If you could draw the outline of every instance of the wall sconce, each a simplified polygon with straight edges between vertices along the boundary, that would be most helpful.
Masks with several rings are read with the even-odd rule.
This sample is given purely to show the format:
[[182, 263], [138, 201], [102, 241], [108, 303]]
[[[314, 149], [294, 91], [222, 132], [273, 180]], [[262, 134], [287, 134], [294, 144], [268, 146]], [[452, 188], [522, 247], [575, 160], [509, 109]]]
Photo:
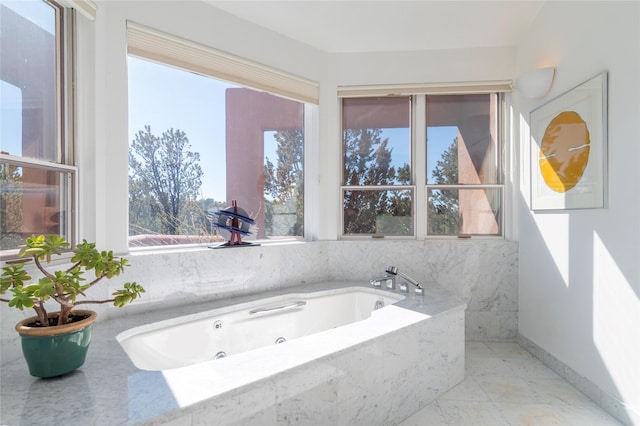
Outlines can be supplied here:
[[534, 99], [543, 97], [549, 90], [552, 84], [555, 72], [555, 67], [546, 67], [544, 68], [535, 69], [525, 73], [516, 80], [516, 89], [526, 97]]

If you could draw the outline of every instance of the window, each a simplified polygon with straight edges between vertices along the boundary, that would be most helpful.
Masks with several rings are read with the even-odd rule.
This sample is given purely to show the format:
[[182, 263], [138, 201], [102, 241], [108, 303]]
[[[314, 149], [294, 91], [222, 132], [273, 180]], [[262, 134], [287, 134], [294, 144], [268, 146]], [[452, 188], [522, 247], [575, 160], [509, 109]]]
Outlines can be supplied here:
[[342, 97], [343, 164], [342, 195], [343, 209], [342, 216], [343, 236], [393, 236], [416, 237], [443, 236], [502, 236], [503, 186], [501, 161], [500, 102], [499, 93], [457, 93], [375, 97]]
[[498, 94], [442, 95], [426, 96], [426, 116], [427, 136], [426, 141], [427, 163], [427, 235], [501, 235], [502, 195], [503, 190], [500, 163], [500, 153], [498, 123]]
[[411, 175], [411, 97], [386, 97], [384, 98], [351, 98], [343, 99], [342, 108], [343, 142], [343, 198], [343, 235], [389, 235], [410, 236], [414, 234], [412, 215], [413, 207], [413, 191]]
[[[264, 89], [264, 80], [250, 82], [233, 74], [243, 70], [229, 65], [227, 59], [241, 63], [246, 71], [247, 62], [238, 58], [229, 58], [221, 52], [133, 25], [129, 26], [129, 123], [130, 129], [129, 172], [129, 245], [133, 247], [178, 244], [220, 243], [229, 239], [229, 232], [215, 226], [219, 219], [215, 212], [228, 207], [235, 201], [256, 224], [250, 230], [252, 234], [242, 240], [297, 238], [304, 237], [304, 171], [305, 111], [309, 104], [302, 101], [306, 96], [294, 96], [297, 90], [281, 89], [289, 83], [282, 73], [269, 74], [270, 70], [256, 64], [247, 65], [267, 74], [268, 91], [253, 88]], [[180, 47], [174, 57], [169, 57], [161, 46], [177, 42]], [[193, 53], [181, 58], [181, 53], [189, 49]], [[149, 38], [161, 45], [146, 43]], [[164, 55], [160, 61], [156, 54]], [[217, 62], [224, 57], [223, 64]]]
[[64, 46], [68, 45], [62, 8], [51, 2], [3, 1], [0, 5], [0, 119], [1, 152], [0, 157], [0, 244], [3, 256], [14, 255], [25, 237], [35, 234], [60, 234], [69, 240], [74, 241], [74, 199], [76, 169], [73, 165], [73, 154], [71, 132], [66, 131], [67, 107], [71, 100], [66, 94], [67, 67]]

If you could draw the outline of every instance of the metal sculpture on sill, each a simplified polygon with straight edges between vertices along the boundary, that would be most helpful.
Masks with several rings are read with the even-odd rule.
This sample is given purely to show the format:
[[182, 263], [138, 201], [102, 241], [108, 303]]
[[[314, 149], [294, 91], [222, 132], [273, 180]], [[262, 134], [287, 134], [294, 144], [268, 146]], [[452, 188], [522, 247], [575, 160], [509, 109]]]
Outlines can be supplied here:
[[257, 246], [260, 244], [244, 241], [242, 241], [242, 236], [251, 235], [250, 228], [256, 221], [249, 217], [248, 213], [243, 209], [237, 205], [237, 201], [233, 199], [232, 205], [222, 210], [213, 212], [213, 215], [218, 217], [214, 221], [213, 225], [217, 228], [222, 235], [229, 234], [229, 240], [225, 243], [215, 246], [210, 246], [210, 248], [223, 248], [232, 247]]

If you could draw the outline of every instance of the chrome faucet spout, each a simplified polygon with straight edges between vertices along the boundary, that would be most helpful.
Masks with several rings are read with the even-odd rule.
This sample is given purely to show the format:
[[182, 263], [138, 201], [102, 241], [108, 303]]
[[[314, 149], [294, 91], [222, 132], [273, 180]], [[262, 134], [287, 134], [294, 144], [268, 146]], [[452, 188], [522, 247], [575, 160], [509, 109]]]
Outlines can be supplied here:
[[393, 266], [387, 266], [385, 271], [387, 274], [394, 275], [398, 275], [405, 279], [408, 282], [415, 286], [418, 293], [418, 291], [422, 292], [423, 288], [418, 281], [411, 277], [399, 271], [397, 267]]

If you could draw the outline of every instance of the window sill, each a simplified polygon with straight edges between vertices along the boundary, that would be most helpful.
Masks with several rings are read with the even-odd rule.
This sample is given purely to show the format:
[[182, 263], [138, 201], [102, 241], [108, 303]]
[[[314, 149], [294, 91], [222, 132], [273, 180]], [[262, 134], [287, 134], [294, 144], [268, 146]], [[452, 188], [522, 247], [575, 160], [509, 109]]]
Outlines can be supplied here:
[[[153, 254], [182, 253], [197, 252], [218, 249], [215, 247], [221, 243], [214, 244], [194, 244], [172, 245], [159, 246], [139, 247], [129, 248], [129, 255], [134, 256], [139, 256]], [[246, 247], [265, 247], [302, 244], [306, 243], [308, 241], [297, 239], [283, 239], [279, 240], [264, 240], [250, 241], [256, 244], [255, 246], [243, 246]], [[227, 247], [230, 248], [241, 248], [239, 247]]]

